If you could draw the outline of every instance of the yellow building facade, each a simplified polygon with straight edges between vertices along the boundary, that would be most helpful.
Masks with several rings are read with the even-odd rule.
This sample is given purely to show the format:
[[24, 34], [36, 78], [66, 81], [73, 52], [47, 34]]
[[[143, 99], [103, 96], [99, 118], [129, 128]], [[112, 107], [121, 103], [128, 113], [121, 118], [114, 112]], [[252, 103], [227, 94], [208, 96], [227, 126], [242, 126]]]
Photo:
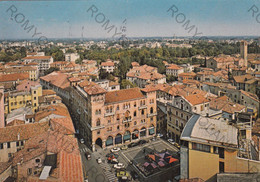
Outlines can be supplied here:
[[40, 85], [34, 87], [33, 88], [32, 86], [30, 92], [22, 91], [16, 91], [7, 93], [5, 97], [5, 114], [7, 114], [16, 109], [18, 109], [22, 107], [31, 107], [33, 112], [35, 112], [38, 110], [39, 104], [39, 97], [42, 96], [42, 86]]

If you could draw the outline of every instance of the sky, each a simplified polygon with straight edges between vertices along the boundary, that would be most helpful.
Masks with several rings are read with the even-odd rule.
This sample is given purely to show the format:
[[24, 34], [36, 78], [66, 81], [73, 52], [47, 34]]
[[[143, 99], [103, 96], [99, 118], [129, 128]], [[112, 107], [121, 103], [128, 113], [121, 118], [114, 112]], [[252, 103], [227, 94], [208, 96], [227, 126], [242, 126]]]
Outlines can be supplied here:
[[[260, 0], [77, 0], [71, 1], [67, 0], [43, 1], [30, 0], [28, 1], [0, 1], [0, 39], [27, 39], [44, 37], [48, 38], [105, 38], [136, 37], [151, 37], [158, 36], [162, 37], [185, 36], [197, 37], [208, 36], [260, 36]], [[26, 24], [26, 20], [28, 29], [24, 30]], [[104, 24], [109, 21], [106, 29], [106, 24]], [[33, 25], [32, 29], [28, 28]], [[253, 16], [253, 9], [255, 13]]]

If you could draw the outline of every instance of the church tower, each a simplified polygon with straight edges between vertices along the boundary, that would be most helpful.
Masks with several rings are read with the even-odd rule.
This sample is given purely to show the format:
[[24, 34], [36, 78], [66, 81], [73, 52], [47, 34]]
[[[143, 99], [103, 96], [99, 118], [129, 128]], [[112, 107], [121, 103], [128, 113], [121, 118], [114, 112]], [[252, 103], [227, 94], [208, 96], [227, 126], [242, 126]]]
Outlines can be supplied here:
[[246, 68], [248, 64], [247, 63], [247, 42], [245, 41], [241, 41], [240, 46], [240, 54], [243, 59], [244, 59], [244, 66], [246, 66]]

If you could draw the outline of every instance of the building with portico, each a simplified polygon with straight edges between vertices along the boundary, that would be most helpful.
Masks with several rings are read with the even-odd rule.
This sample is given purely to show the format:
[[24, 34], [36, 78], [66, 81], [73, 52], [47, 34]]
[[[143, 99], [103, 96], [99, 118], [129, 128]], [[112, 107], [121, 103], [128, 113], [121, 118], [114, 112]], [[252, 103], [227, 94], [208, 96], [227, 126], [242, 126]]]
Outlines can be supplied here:
[[104, 148], [123, 144], [127, 144], [133, 141], [138, 141], [138, 140], [154, 136], [156, 129], [156, 117], [157, 113], [156, 108], [156, 91], [142, 91], [138, 88], [133, 88], [114, 91], [107, 92], [107, 91], [94, 82], [84, 81], [73, 87], [71, 94], [71, 110], [74, 111], [75, 116], [78, 121], [79, 131], [89, 146], [92, 146], [92, 150], [96, 150], [99, 147]]

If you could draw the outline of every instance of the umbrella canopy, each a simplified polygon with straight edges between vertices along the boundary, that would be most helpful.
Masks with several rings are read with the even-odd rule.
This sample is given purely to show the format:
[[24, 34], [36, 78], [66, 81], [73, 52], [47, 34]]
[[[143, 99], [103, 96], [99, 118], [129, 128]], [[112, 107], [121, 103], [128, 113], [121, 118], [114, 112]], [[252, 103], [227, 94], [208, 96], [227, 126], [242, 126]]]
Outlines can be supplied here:
[[159, 161], [158, 164], [160, 167], [164, 167], [166, 165], [161, 161]]
[[155, 160], [155, 155], [149, 154], [148, 157], [149, 158], [153, 160], [154, 162]]
[[146, 167], [151, 164], [147, 162], [146, 162], [142, 165], [145, 167]]
[[167, 152], [165, 152], [164, 158], [171, 157], [173, 156], [171, 155]]
[[157, 168], [156, 164], [152, 163], [151, 164], [151, 165], [154, 169]]
[[178, 160], [179, 159], [176, 159], [172, 157], [169, 157], [165, 158], [165, 161], [170, 164]]
[[159, 153], [158, 155], [162, 158], [164, 158], [165, 154], [166, 153]]

